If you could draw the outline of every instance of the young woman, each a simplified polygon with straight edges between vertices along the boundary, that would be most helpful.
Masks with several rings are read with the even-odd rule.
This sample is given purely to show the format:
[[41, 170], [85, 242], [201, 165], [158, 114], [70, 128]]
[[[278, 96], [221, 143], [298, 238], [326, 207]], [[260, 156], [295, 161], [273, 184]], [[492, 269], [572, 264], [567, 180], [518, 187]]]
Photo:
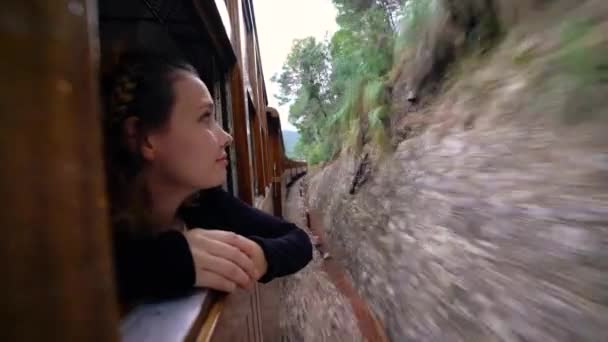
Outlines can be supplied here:
[[123, 302], [178, 295], [194, 287], [204, 287], [230, 292], [238, 287], [247, 288], [257, 281], [264, 282], [296, 272], [305, 266], [312, 258], [312, 249], [308, 235], [296, 226], [251, 207], [222, 190], [221, 185], [226, 181], [226, 147], [232, 143], [232, 137], [215, 122], [213, 101], [208, 89], [191, 65], [152, 53], [131, 53], [123, 56], [103, 81], [105, 146], [108, 183], [114, 239], [115, 266], [120, 297]]

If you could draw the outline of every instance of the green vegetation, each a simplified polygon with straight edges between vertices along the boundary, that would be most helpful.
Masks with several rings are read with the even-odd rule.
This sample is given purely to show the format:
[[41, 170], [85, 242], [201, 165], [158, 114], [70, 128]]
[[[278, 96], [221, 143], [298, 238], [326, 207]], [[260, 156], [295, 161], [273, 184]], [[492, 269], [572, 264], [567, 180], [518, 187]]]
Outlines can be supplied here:
[[300, 138], [294, 149], [295, 156], [306, 158], [312, 164], [329, 160], [344, 149], [361, 147], [364, 142], [371, 140], [380, 145], [387, 145], [385, 127], [390, 112], [385, 81], [393, 65], [394, 44], [399, 31], [398, 24], [405, 8], [401, 0], [332, 0], [338, 11], [337, 22], [340, 28], [333, 36], [321, 42], [311, 37], [295, 41], [281, 73], [273, 77], [273, 81], [279, 83], [281, 92], [277, 97], [281, 104], [291, 103], [289, 121], [299, 129]]
[[560, 60], [566, 71], [578, 77], [578, 81], [583, 85], [590, 84], [600, 81], [608, 76], [605, 65], [607, 48], [595, 45], [585, 44], [585, 39], [595, 32], [592, 30], [594, 27], [593, 23], [582, 21], [572, 21], [565, 24], [562, 33], [562, 50], [560, 56]]
[[[367, 143], [382, 151], [390, 150], [392, 138], [391, 133], [400, 127], [391, 127], [391, 122], [398, 122], [405, 102], [422, 99], [474, 69], [476, 64], [490, 56], [489, 51], [498, 44], [530, 9], [533, 0], [509, 1], [503, 0], [332, 0], [338, 11], [338, 31], [321, 42], [311, 37], [295, 41], [281, 72], [272, 79], [280, 85], [280, 104], [290, 103], [289, 121], [299, 130], [300, 138], [294, 149], [294, 155], [313, 164], [330, 161], [343, 151], [358, 154]], [[606, 51], [586, 43], [593, 31], [590, 23], [580, 19], [563, 23], [558, 57], [550, 62], [580, 82], [581, 94], [599, 83], [605, 84], [608, 71], [604, 58]], [[520, 50], [511, 57], [518, 68], [526, 68], [538, 61], [542, 52], [538, 50], [538, 44], [532, 44], [529, 48]], [[581, 105], [569, 112], [577, 113], [573, 121], [586, 118], [591, 109]], [[498, 79], [482, 84], [485, 90], [499, 86]]]
[[557, 65], [573, 83], [573, 89], [572, 93], [574, 98], [584, 100], [570, 101], [568, 110], [563, 113], [562, 119], [568, 124], [578, 124], [598, 116], [601, 112], [597, 110], [600, 103], [607, 103], [604, 93], [605, 85], [608, 80], [608, 64], [605, 59], [608, 54], [608, 48], [604, 45], [598, 43], [601, 39], [597, 24], [589, 20], [580, 19], [576, 20], [572, 19], [563, 23], [563, 28], [561, 32], [561, 48], [557, 55]]

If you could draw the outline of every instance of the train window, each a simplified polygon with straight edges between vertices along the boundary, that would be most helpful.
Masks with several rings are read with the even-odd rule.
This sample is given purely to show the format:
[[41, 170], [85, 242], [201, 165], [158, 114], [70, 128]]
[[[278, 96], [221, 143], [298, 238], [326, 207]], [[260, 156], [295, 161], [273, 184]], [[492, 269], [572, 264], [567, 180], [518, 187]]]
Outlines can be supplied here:
[[247, 139], [249, 148], [250, 166], [252, 177], [252, 184], [255, 197], [259, 194], [257, 190], [258, 186], [258, 179], [257, 164], [259, 161], [256, 157], [256, 148], [255, 144], [254, 131], [256, 128], [254, 122], [255, 108], [252, 101], [248, 93], [247, 124]]
[[265, 167], [264, 142], [264, 138], [262, 130], [262, 124], [260, 115], [256, 111], [252, 117], [253, 133], [253, 143], [255, 147], [255, 153], [254, 157], [258, 162], [254, 165], [256, 169], [257, 175], [256, 190], [258, 194], [263, 195], [265, 194]]
[[[227, 87], [226, 80], [227, 74], [222, 73], [220, 69], [216, 68], [214, 70], [215, 73], [214, 78], [216, 80], [213, 86], [213, 96], [215, 104], [216, 115], [216, 119], [223, 129], [230, 134], [234, 136], [234, 131], [232, 126], [230, 104], [227, 100], [229, 97], [227, 93], [229, 90]], [[234, 195], [236, 195], [236, 185], [235, 150], [234, 144], [232, 144], [227, 151], [229, 159], [227, 174], [227, 179], [224, 185], [224, 189]]]
[[[217, 108], [217, 116], [225, 127], [224, 119], [226, 110], [222, 96], [224, 72], [218, 65], [214, 51], [213, 45], [206, 32], [200, 29], [200, 18], [196, 17], [195, 10], [192, 3], [188, 1], [144, 1], [125, 2], [118, 0], [100, 0], [99, 5], [99, 36], [103, 66], [110, 67], [116, 50], [143, 49], [157, 51], [182, 57], [194, 66], [212, 94]], [[144, 340], [157, 333], [183, 335], [187, 333], [208, 308], [209, 298], [204, 291], [180, 301], [174, 301], [138, 306], [124, 313], [121, 323], [121, 334], [123, 339], [136, 341]]]
[[[222, 108], [222, 121], [223, 129], [231, 134], [236, 141], [233, 116], [233, 111], [232, 106], [229, 75], [224, 73], [224, 77], [220, 78], [220, 94], [223, 105]], [[229, 192], [230, 192], [234, 195], [238, 195], [238, 177], [236, 163], [236, 149], [234, 141], [229, 148], [228, 153], [229, 157], [228, 174], [227, 187]]]

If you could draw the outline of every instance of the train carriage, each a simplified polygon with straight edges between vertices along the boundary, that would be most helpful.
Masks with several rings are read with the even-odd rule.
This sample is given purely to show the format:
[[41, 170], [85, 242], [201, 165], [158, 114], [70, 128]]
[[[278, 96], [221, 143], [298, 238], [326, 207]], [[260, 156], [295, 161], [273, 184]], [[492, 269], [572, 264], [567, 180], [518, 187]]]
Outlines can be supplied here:
[[242, 291], [227, 297], [203, 290], [169, 302], [149, 303], [120, 314], [117, 306], [111, 264], [111, 249], [104, 184], [98, 88], [98, 74], [116, 50], [134, 47], [157, 49], [179, 55], [193, 64], [211, 91], [216, 104], [216, 117], [235, 140], [229, 151], [229, 176], [225, 188], [242, 200], [281, 217], [286, 185], [306, 171], [306, 164], [286, 158], [281, 131], [281, 124], [277, 111], [269, 107], [262, 69], [252, 0], [104, 0], [94, 1], [72, 0], [55, 3], [39, 0], [24, 2], [7, 0], [0, 22], [0, 35], [5, 52], [2, 68], [2, 116], [0, 153], [3, 211], [1, 222], [8, 234], [1, 242], [3, 278], [2, 340], [25, 340], [92, 341], [133, 340], [260, 341], [272, 334], [262, 323], [276, 321], [275, 312], [266, 309], [264, 291], [273, 291], [273, 287], [258, 286], [251, 292]]

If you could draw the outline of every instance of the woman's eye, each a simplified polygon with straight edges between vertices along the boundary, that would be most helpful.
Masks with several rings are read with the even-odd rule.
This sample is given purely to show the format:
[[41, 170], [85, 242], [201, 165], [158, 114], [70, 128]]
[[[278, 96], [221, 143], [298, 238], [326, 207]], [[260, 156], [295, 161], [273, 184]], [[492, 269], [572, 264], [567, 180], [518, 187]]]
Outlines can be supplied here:
[[214, 116], [209, 112], [202, 114], [199, 118], [199, 122], [205, 123], [209, 123], [213, 122]]

